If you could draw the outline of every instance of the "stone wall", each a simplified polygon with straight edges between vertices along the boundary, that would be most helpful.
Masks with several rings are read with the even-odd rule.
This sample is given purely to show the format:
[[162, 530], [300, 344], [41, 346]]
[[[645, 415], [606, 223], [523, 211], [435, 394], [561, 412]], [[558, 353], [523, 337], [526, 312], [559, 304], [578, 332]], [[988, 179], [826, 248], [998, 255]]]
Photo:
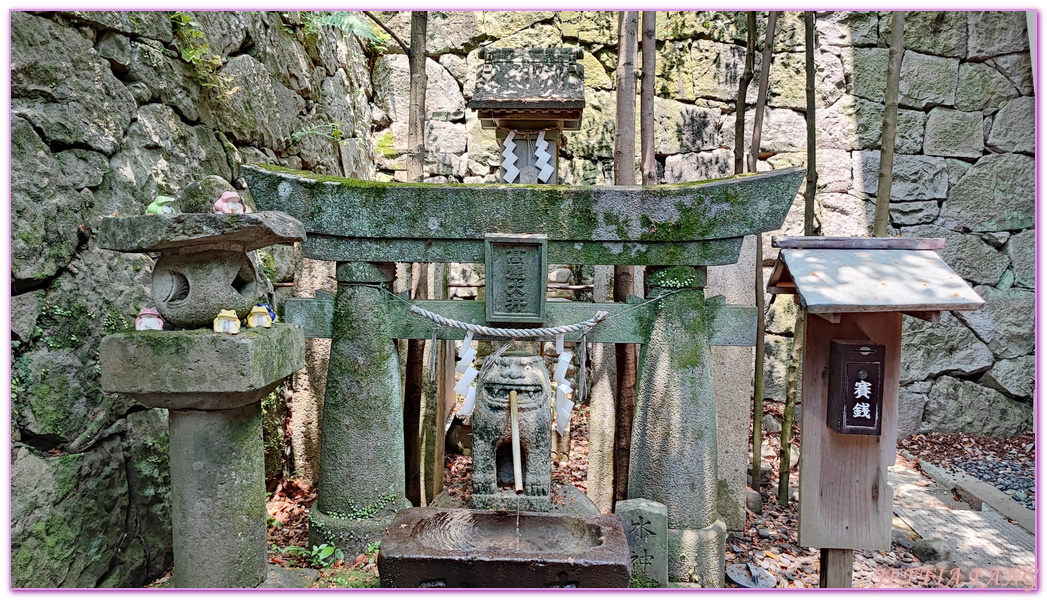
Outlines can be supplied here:
[[[97, 248], [94, 232], [105, 215], [139, 216], [156, 195], [178, 196], [191, 181], [216, 174], [243, 190], [239, 164], [266, 162], [331, 174], [369, 177], [373, 171], [370, 136], [370, 56], [357, 40], [328, 28], [307, 36], [300, 13], [196, 12], [175, 15], [168, 12], [12, 12], [12, 49], [12, 585], [18, 587], [141, 586], [171, 566], [167, 422], [165, 411], [146, 409], [125, 397], [101, 393], [97, 349], [104, 334], [131, 327], [140, 307], [149, 305], [150, 256], [121, 254]], [[282, 281], [295, 263], [292, 252], [283, 251], [275, 262], [274, 277]], [[341, 141], [326, 137], [337, 129]], [[210, 54], [221, 58], [207, 66]]]
[[[157, 194], [178, 196], [190, 181], [217, 174], [242, 189], [239, 164], [264, 162], [359, 178], [404, 179], [408, 63], [395, 44], [375, 59], [359, 42], [328, 29], [310, 36], [300, 13], [200, 12], [174, 16], [169, 12], [13, 12], [12, 17], [12, 583], [16, 586], [138, 586], [170, 566], [166, 415], [99, 391], [97, 345], [103, 334], [128, 327], [147, 298], [151, 258], [98, 250], [92, 234], [104, 215], [139, 215]], [[1025, 14], [1020, 12], [908, 13], [891, 222], [893, 235], [946, 237], [945, 259], [988, 300], [982, 312], [947, 315], [935, 326], [906, 318], [901, 423], [936, 430], [968, 430], [1007, 436], [1031, 425], [1034, 280], [1032, 82]], [[611, 183], [615, 107], [616, 15], [610, 12], [513, 12], [431, 12], [428, 43], [427, 156], [429, 182], [494, 180], [499, 150], [494, 137], [466, 110], [483, 47], [578, 45], [584, 49], [587, 107], [581, 131], [567, 134], [560, 159], [562, 182], [575, 185]], [[815, 222], [821, 235], [867, 235], [871, 221], [890, 20], [888, 12], [818, 12], [817, 98], [819, 187]], [[739, 13], [659, 12], [656, 135], [660, 181], [668, 183], [730, 175], [734, 135], [734, 99], [744, 58], [744, 17]], [[805, 162], [803, 29], [800, 13], [785, 12], [780, 19], [759, 168], [780, 168]], [[733, 499], [719, 507], [732, 529], [738, 528], [745, 463], [745, 400], [728, 402], [718, 398], [721, 486]], [[314, 343], [310, 375], [296, 380], [296, 466], [308, 476], [314, 468], [324, 351]], [[781, 401], [795, 309], [785, 296], [768, 307], [768, 397]], [[298, 271], [296, 295], [329, 285], [327, 265], [276, 252], [273, 273], [282, 282]], [[737, 303], [752, 302], [743, 285], [753, 270], [753, 253], [747, 250], [738, 266], [710, 269], [710, 289]], [[718, 383], [752, 351], [714, 352]], [[409, 14], [385, 12], [380, 15], [407, 40]], [[802, 208], [798, 201], [781, 233], [802, 232]], [[749, 379], [750, 366], [730, 378]], [[209, 52], [223, 60], [208, 68]], [[774, 259], [765, 235], [765, 257]], [[755, 102], [755, 82], [746, 99]]]

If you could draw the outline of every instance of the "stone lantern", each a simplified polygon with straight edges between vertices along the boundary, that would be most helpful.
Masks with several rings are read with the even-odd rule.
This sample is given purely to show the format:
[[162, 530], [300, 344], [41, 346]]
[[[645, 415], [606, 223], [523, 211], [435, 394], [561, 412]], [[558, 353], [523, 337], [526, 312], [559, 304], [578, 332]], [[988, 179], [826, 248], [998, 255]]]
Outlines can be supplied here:
[[577, 131], [580, 127], [582, 112], [585, 106], [583, 66], [575, 61], [582, 58], [582, 50], [575, 48], [533, 48], [529, 49], [488, 49], [484, 51], [484, 62], [478, 74], [476, 89], [467, 107], [478, 112], [482, 128], [496, 130], [496, 137], [502, 149], [503, 160], [499, 170], [499, 180], [504, 183], [557, 184], [557, 160], [562, 131]]
[[99, 233], [99, 247], [120, 252], [160, 253], [152, 274], [152, 298], [168, 329], [119, 332], [104, 337], [100, 347], [101, 384], [104, 392], [128, 394], [147, 407], [169, 410], [172, 533], [173, 537], [173, 587], [246, 588], [262, 585], [267, 573], [267, 541], [261, 400], [304, 364], [304, 336], [301, 327], [286, 323], [219, 334], [210, 328], [215, 315], [221, 313], [236, 324], [252, 310], [258, 298], [257, 276], [248, 252], [274, 244], [304, 241], [306, 232], [300, 221], [276, 211], [245, 214], [149, 214], [141, 216], [103, 219]]

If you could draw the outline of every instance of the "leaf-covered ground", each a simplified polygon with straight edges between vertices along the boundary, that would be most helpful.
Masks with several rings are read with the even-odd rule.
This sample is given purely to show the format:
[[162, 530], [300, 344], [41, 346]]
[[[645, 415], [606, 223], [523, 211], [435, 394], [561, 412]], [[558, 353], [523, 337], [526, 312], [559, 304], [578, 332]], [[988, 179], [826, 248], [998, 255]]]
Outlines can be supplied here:
[[[797, 504], [794, 500], [783, 506], [777, 503], [778, 458], [781, 434], [764, 431], [763, 439], [768, 449], [764, 459], [771, 467], [770, 481], [759, 488], [765, 500], [760, 514], [747, 511], [745, 529], [728, 537], [725, 564], [753, 564], [768, 570], [778, 579], [775, 587], [818, 588], [819, 554], [816, 549], [799, 547], [796, 543]], [[291, 568], [306, 567], [319, 568], [319, 575], [312, 587], [360, 588], [378, 586], [377, 547], [355, 557], [329, 557], [320, 564], [316, 559], [322, 553], [308, 546], [308, 511], [316, 499], [316, 489], [303, 480], [284, 479], [266, 504], [269, 517], [269, 560], [274, 564]], [[899, 441], [899, 449], [905, 449], [919, 459], [956, 468], [969, 467], [971, 461], [1007, 461], [1034, 464], [1034, 437], [1030, 433], [1010, 439], [989, 438], [968, 434], [923, 434]], [[894, 544], [889, 552], [859, 551], [855, 553], [854, 587], [955, 587], [958, 583], [943, 580], [902, 547]], [[574, 485], [585, 491], [588, 466], [589, 405], [581, 405], [575, 408], [571, 423], [569, 453], [565, 456], [554, 451], [551, 459], [554, 482]], [[471, 456], [447, 453], [445, 469], [445, 489], [453, 496], [468, 499], [471, 494]], [[765, 404], [765, 412], [781, 420], [783, 405], [771, 402]], [[919, 471], [919, 462], [898, 457], [899, 463]], [[170, 577], [169, 573], [148, 587], [167, 587]], [[798, 484], [798, 466], [790, 471], [791, 489]], [[792, 443], [798, 447], [800, 428], [793, 424]], [[728, 580], [727, 587], [738, 587]]]

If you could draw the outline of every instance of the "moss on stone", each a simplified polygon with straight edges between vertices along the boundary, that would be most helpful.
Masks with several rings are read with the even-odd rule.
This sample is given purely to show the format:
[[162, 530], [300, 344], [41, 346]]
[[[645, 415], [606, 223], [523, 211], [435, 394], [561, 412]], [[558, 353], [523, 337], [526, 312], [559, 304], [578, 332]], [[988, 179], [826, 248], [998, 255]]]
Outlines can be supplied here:
[[384, 158], [394, 158], [400, 155], [400, 153], [395, 147], [392, 132], [390, 131], [378, 137], [375, 143], [376, 145], [376, 149]]
[[629, 588], [657, 588], [661, 587], [657, 581], [649, 577], [643, 569], [634, 568], [630, 579]]
[[284, 386], [281, 386], [261, 400], [265, 473], [266, 487], [275, 486], [283, 474], [283, 460], [286, 430], [284, 423], [287, 411], [283, 399]]
[[146, 347], [155, 355], [164, 355], [173, 357], [186, 356], [193, 345], [193, 340], [181, 332], [144, 330], [133, 333], [134, 340]]
[[655, 241], [676, 242], [686, 240], [698, 240], [708, 238], [716, 229], [715, 222], [704, 215], [699, 215], [696, 211], [692, 211], [683, 203], [677, 203], [676, 207], [681, 217], [673, 222], [659, 222], [654, 220], [647, 215], [641, 215], [641, 225], [643, 230], [640, 235], [640, 239], [644, 241]]

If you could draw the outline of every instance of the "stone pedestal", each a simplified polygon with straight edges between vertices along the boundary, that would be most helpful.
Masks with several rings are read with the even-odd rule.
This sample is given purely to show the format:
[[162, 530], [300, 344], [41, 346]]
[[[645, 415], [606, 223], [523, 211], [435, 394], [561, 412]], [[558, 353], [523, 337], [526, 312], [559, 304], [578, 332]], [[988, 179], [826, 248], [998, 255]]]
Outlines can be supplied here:
[[671, 580], [696, 582], [705, 587], [723, 587], [725, 527], [717, 512], [717, 437], [710, 350], [711, 314], [704, 299], [705, 269], [676, 268], [661, 270], [649, 269], [647, 274], [651, 289], [649, 296], [672, 292], [659, 301], [660, 307], [651, 326], [650, 339], [641, 352], [630, 460], [628, 494], [630, 498], [646, 498], [666, 505], [669, 534], [668, 576]]
[[169, 409], [170, 423], [170, 455], [174, 560], [173, 587], [230, 588], [257, 587], [265, 580], [267, 549], [264, 470], [260, 401], [284, 379], [302, 367], [304, 360], [304, 334], [297, 325], [277, 324], [270, 329], [245, 329], [238, 335], [217, 334], [207, 330], [163, 331], [139, 331], [110, 335], [103, 339], [100, 350], [102, 388], [107, 392], [130, 394], [146, 406]]
[[212, 411], [170, 410], [170, 467], [171, 473], [174, 564], [173, 587], [255, 587], [265, 579], [267, 538], [265, 505], [264, 460], [260, 403], [256, 402], [238, 408]]
[[388, 302], [393, 301], [378, 286], [391, 284], [396, 271], [394, 263], [339, 263], [337, 270], [339, 286], [335, 302], [331, 347], [322, 422], [322, 448], [317, 501], [310, 513], [310, 545], [332, 544], [351, 557], [363, 552], [368, 544], [379, 540], [399, 509], [410, 506], [405, 497], [405, 477], [402, 386], [398, 356], [390, 335]]

